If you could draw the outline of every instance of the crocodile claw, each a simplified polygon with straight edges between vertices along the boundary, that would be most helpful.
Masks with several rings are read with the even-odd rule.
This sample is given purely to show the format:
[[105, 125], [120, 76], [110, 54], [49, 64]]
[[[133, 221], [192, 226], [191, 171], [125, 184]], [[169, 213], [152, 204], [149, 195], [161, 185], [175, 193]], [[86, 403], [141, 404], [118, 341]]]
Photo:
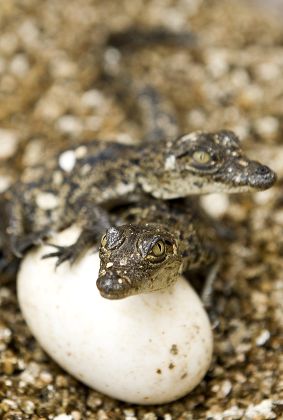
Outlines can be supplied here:
[[53, 258], [57, 258], [57, 260], [55, 266], [56, 268], [60, 266], [63, 263], [69, 261], [71, 265], [77, 260], [79, 256], [76, 249], [75, 245], [65, 246], [61, 246], [53, 244], [48, 243], [47, 245], [52, 247], [56, 249], [56, 251], [54, 252], [49, 253], [42, 256], [42, 259]]

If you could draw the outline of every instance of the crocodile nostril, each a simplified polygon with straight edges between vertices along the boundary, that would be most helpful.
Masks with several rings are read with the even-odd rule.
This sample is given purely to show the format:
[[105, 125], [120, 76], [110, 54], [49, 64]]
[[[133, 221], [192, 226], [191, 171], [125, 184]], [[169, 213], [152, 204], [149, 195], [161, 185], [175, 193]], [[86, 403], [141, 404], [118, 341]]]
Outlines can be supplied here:
[[257, 167], [255, 171], [257, 175], [262, 175], [262, 176], [271, 174], [271, 171], [267, 166], [261, 165]]
[[99, 277], [97, 280], [97, 286], [99, 290], [104, 290], [108, 292], [112, 289], [113, 285], [113, 279], [109, 276], [104, 275], [104, 276]]

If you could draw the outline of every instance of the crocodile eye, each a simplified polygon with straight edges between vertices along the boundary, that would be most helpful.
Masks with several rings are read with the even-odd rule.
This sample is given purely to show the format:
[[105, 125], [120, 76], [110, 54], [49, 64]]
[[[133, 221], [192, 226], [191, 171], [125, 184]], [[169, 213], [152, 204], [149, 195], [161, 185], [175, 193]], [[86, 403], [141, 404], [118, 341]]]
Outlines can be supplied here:
[[157, 257], [160, 257], [164, 255], [165, 251], [165, 245], [163, 241], [161, 240], [157, 241], [151, 250], [151, 254]]
[[210, 162], [211, 160], [211, 155], [207, 152], [203, 150], [197, 150], [199, 151], [195, 151], [192, 156], [195, 162], [199, 164], [206, 164]]
[[187, 162], [186, 167], [190, 170], [200, 173], [206, 174], [209, 173], [213, 173], [217, 172], [222, 165], [223, 158], [219, 152], [220, 151], [210, 150], [204, 147], [199, 148], [194, 150], [191, 155], [189, 162]]
[[107, 241], [106, 234], [104, 234], [101, 240], [101, 246], [104, 247], [107, 245]]

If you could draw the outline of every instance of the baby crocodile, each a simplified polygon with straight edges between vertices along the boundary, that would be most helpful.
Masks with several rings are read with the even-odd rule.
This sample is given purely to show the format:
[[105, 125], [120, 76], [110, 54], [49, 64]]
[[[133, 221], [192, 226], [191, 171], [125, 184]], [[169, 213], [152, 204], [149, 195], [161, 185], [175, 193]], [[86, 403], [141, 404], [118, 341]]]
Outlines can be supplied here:
[[220, 131], [215, 133], [197, 132], [185, 135], [171, 140], [131, 145], [95, 141], [64, 152], [44, 165], [29, 168], [15, 184], [3, 195], [0, 211], [4, 235], [1, 240], [6, 260], [13, 255], [20, 258], [27, 249], [53, 233], [64, 229], [74, 223], [78, 223], [82, 230], [76, 243], [68, 247], [62, 247], [50, 255], [58, 258], [57, 265], [67, 260], [74, 261], [79, 257], [82, 249], [90, 246], [99, 240], [102, 231], [109, 227], [109, 223], [107, 210], [120, 202], [128, 202], [139, 199], [146, 193], [154, 197], [167, 200], [186, 196], [220, 191], [229, 193], [252, 190], [262, 190], [271, 187], [275, 180], [274, 172], [260, 163], [248, 159], [242, 152], [238, 138], [231, 131]]
[[[117, 227], [112, 227], [107, 230], [101, 241], [100, 252], [100, 267], [97, 286], [102, 296], [109, 299], [118, 299], [142, 293], [146, 293], [169, 287], [177, 281], [179, 274], [209, 266], [215, 261], [216, 251], [208, 239], [210, 230], [199, 216], [201, 212], [185, 200], [176, 200], [170, 201], [152, 200], [145, 202], [141, 205], [131, 205], [119, 218], [125, 222], [134, 221]], [[205, 241], [201, 230], [206, 232]]]

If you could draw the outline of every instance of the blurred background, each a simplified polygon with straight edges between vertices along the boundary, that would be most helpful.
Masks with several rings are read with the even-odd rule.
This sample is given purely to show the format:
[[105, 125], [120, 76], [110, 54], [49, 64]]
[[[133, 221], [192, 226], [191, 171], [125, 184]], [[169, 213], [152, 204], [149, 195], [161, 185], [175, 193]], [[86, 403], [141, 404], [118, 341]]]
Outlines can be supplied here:
[[[201, 129], [214, 130], [222, 127], [235, 130], [241, 137], [243, 141], [252, 140], [263, 143], [275, 144], [279, 139], [282, 126], [283, 102], [283, 81], [281, 77], [283, 62], [281, 21], [276, 21], [283, 2], [244, 2], [208, 0], [151, 1], [131, 0], [121, 2], [90, 0], [64, 1], [43, 1], [39, 4], [34, 0], [11, 0], [0, 4], [0, 98], [1, 148], [3, 157], [12, 155], [14, 144], [28, 142], [24, 164], [34, 152], [36, 156], [44, 142], [55, 143], [97, 137], [122, 141], [138, 141], [143, 137], [144, 128], [133, 98], [129, 99], [126, 87], [132, 86], [137, 91], [144, 85], [150, 84], [169, 102], [178, 122], [181, 132]], [[192, 36], [182, 42], [153, 39], [146, 41], [145, 32], [152, 33], [160, 29], [171, 34], [186, 33]]]
[[38, 419], [78, 420], [89, 419], [165, 419], [267, 419], [280, 418], [283, 398], [282, 321], [283, 283], [282, 279], [283, 223], [282, 179], [283, 173], [282, 129], [283, 125], [283, 2], [279, 0], [270, 1], [196, 0], [59, 0], [9, 0], [0, 2], [0, 190], [4, 192], [25, 167], [45, 160], [59, 148], [78, 144], [95, 138], [131, 143], [143, 141], [148, 123], [138, 103], [143, 87], [151, 86], [176, 121], [180, 133], [197, 130], [232, 129], [239, 135], [250, 157], [262, 161], [277, 171], [279, 179], [275, 187], [268, 191], [251, 195], [207, 197], [202, 200], [206, 210], [235, 232], [234, 239], [227, 242], [223, 267], [215, 286], [214, 309], [215, 356], [211, 370], [198, 388], [181, 401], [162, 407], [134, 407], [114, 401], [86, 388], [63, 372], [45, 355], [31, 336], [20, 315], [13, 285], [0, 287], [0, 414], [5, 420]]

